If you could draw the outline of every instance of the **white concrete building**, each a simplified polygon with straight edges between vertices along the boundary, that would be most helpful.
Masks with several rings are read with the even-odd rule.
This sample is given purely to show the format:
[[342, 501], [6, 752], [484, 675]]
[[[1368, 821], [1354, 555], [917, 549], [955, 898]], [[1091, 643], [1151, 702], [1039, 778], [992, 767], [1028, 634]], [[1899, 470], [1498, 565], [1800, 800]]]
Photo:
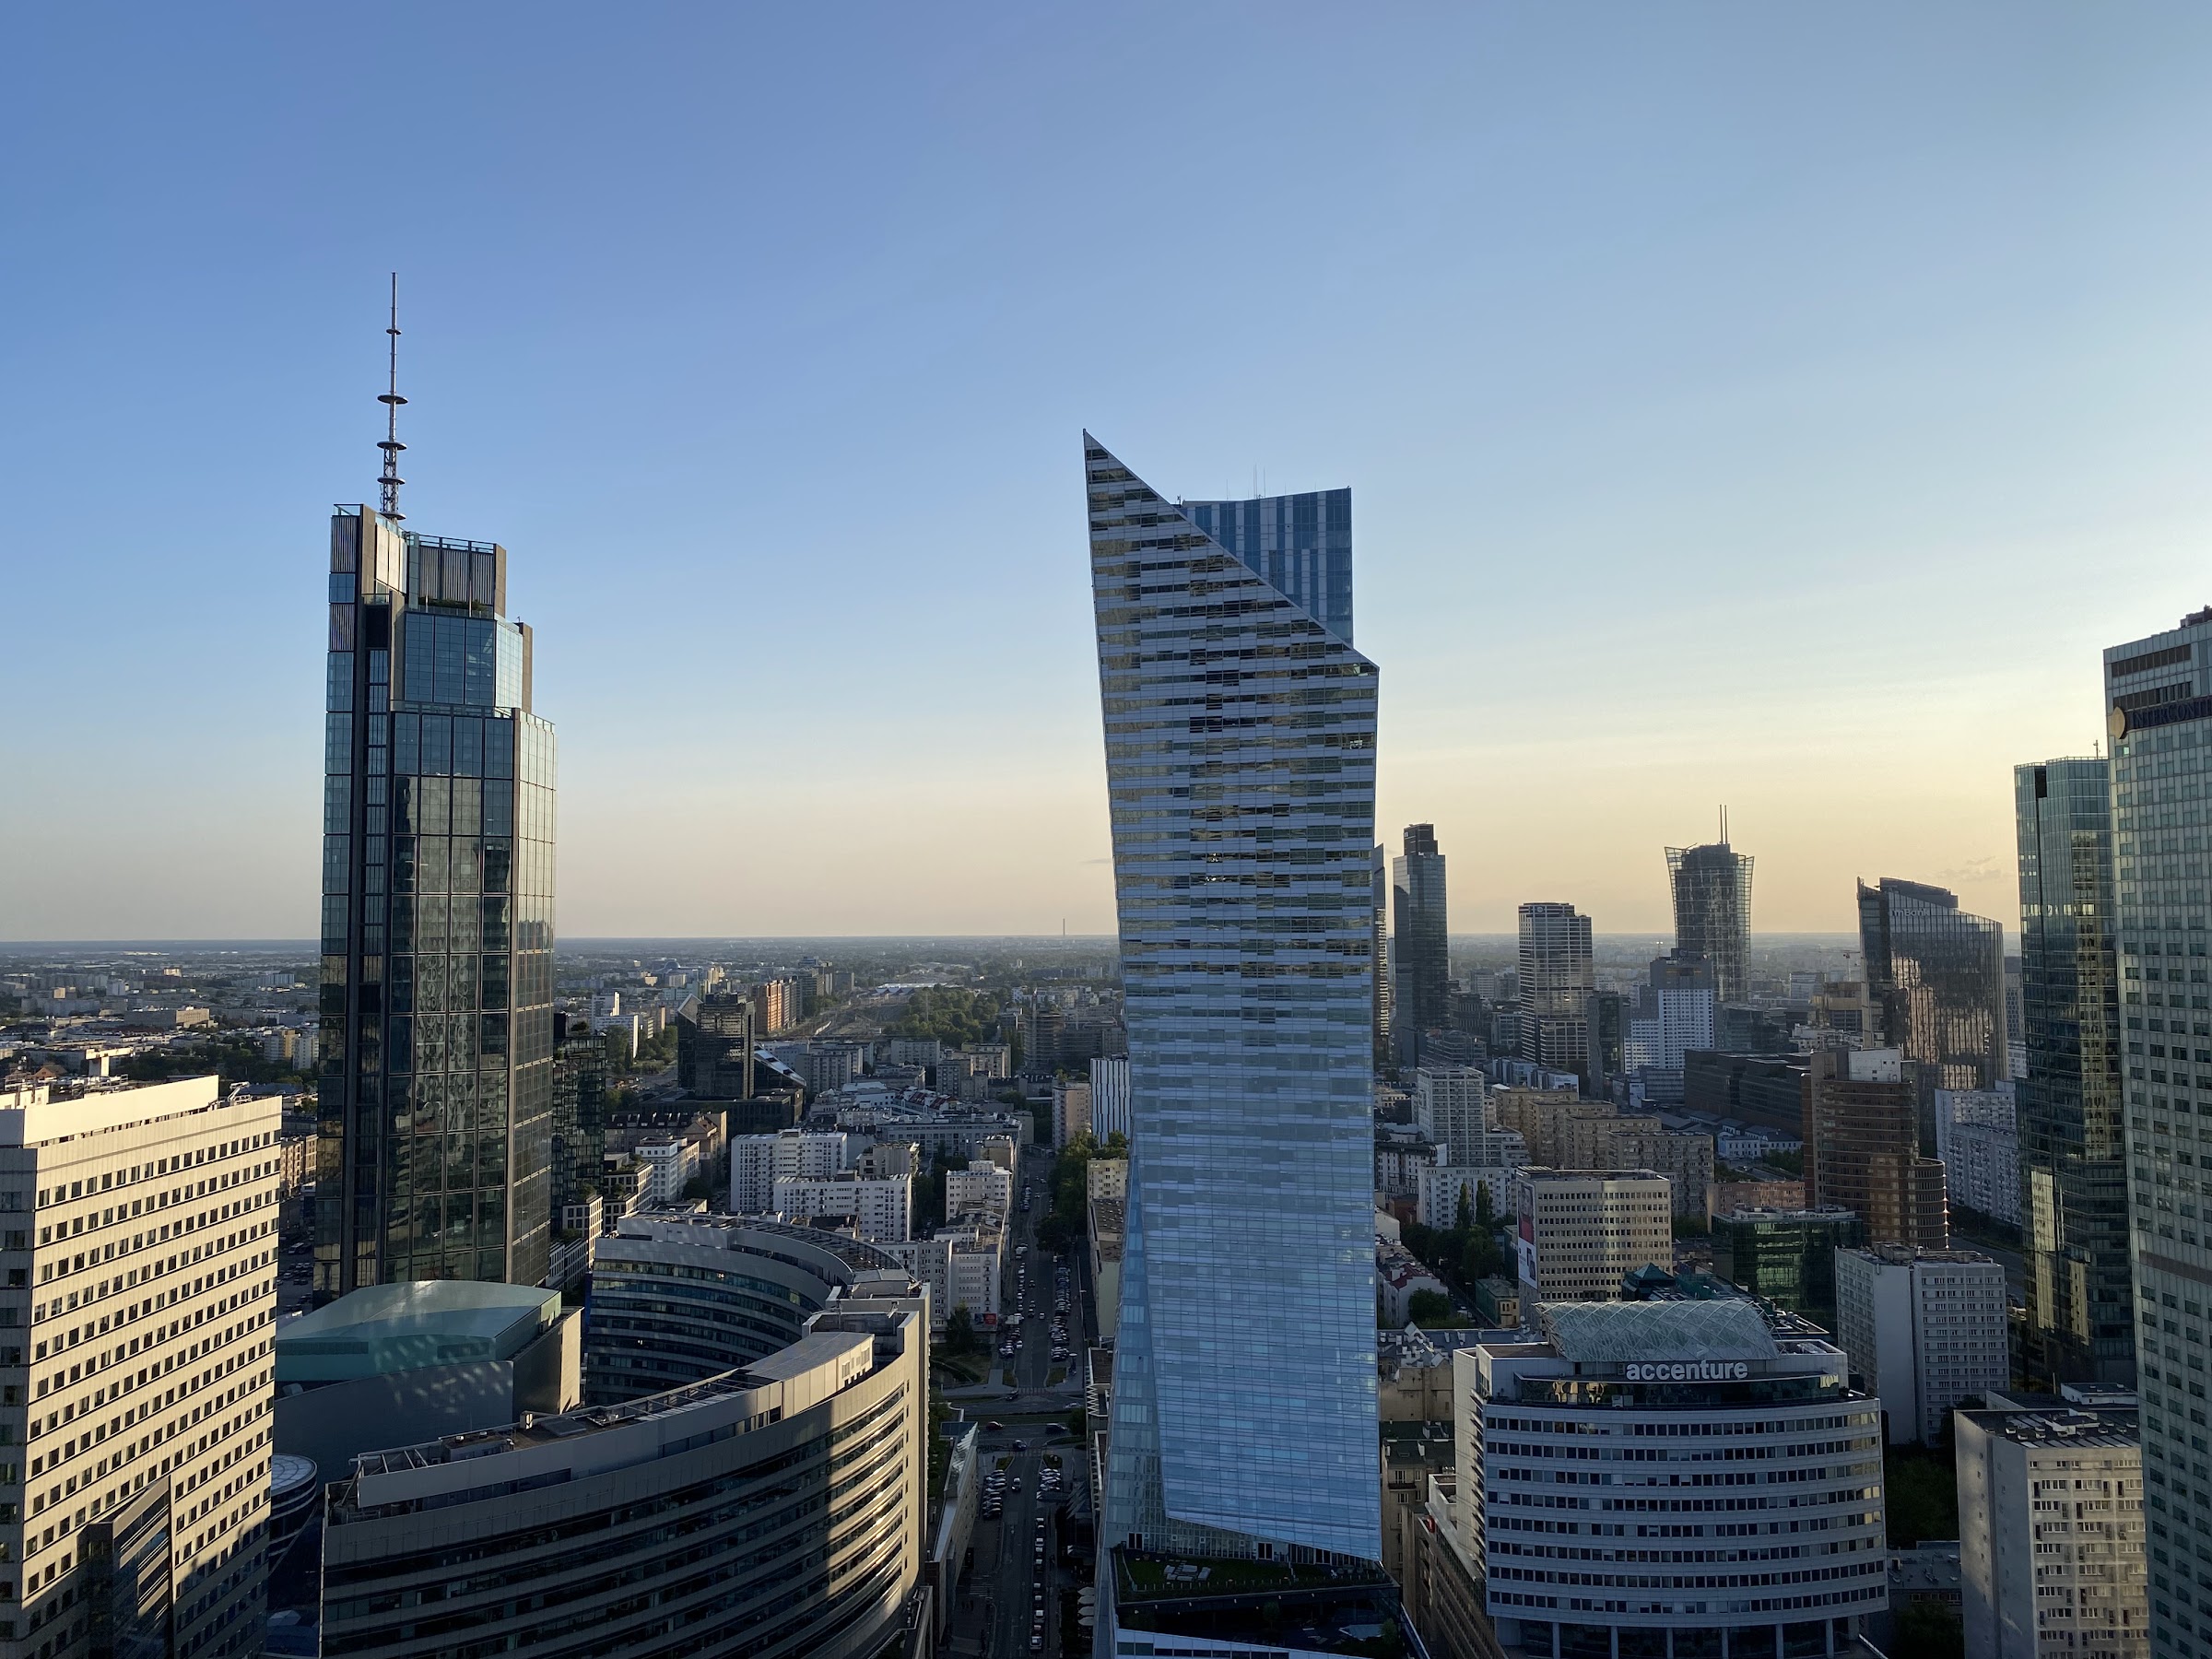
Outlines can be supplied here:
[[1518, 1163], [1480, 1167], [1416, 1165], [1412, 1170], [1416, 1189], [1416, 1220], [1424, 1227], [1448, 1229], [1454, 1226], [1463, 1195], [1471, 1218], [1479, 1212], [1479, 1190], [1488, 1189], [1492, 1216], [1502, 1218], [1513, 1212], [1512, 1186], [1522, 1166]]
[[930, 1238], [884, 1245], [929, 1288], [933, 1327], [941, 1333], [955, 1310], [965, 1306], [977, 1325], [984, 1329], [995, 1324], [1000, 1316], [1005, 1243], [1003, 1229], [969, 1222], [939, 1227]]
[[1749, 1300], [1540, 1303], [1527, 1316], [1539, 1340], [1476, 1345], [1453, 1354], [1458, 1524], [1486, 1611], [1509, 1653], [1613, 1655], [1841, 1654], [1853, 1652], [1862, 1618], [1888, 1605], [1878, 1404], [1848, 1387], [1846, 1356], [1818, 1337], [1777, 1336]]
[[1836, 1252], [1837, 1335], [1855, 1371], [1887, 1409], [1890, 1441], [1933, 1443], [1941, 1438], [1953, 1407], [2007, 1386], [2009, 1368], [2006, 1290], [2003, 1266], [1979, 1253], [1883, 1244]]
[[1471, 1167], [1502, 1161], [1486, 1155], [1479, 1143], [1493, 1126], [1488, 1107], [1488, 1082], [1481, 1069], [1467, 1065], [1424, 1065], [1417, 1068], [1413, 1099], [1414, 1123], [1439, 1149], [1439, 1162]]
[[1089, 1061], [1092, 1132], [1101, 1145], [1116, 1133], [1126, 1137], [1130, 1131], [1129, 1067], [1127, 1055], [1094, 1057]]
[[965, 1170], [949, 1171], [946, 1176], [945, 1214], [947, 1218], [976, 1213], [991, 1214], [1002, 1221], [1012, 1210], [1014, 1186], [1012, 1175], [986, 1158], [971, 1160]]
[[876, 1243], [901, 1242], [912, 1238], [912, 1176], [868, 1178], [849, 1171], [822, 1180], [790, 1176], [777, 1178], [771, 1186], [771, 1211], [797, 1221], [826, 1218], [850, 1220], [860, 1239]]
[[17, 1494], [0, 1513], [0, 1615], [6, 1652], [85, 1653], [73, 1613], [88, 1597], [90, 1555], [110, 1563], [116, 1606], [127, 1594], [142, 1624], [112, 1626], [112, 1641], [159, 1634], [159, 1651], [227, 1654], [259, 1651], [265, 1579], [262, 1545], [268, 1510], [280, 1112], [277, 1096], [223, 1095], [214, 1076], [147, 1085], [61, 1091], [39, 1086], [0, 1094], [0, 1245], [9, 1268], [0, 1297], [0, 1362], [17, 1381], [0, 1394], [0, 1479]]
[[651, 1172], [646, 1195], [651, 1204], [673, 1204], [681, 1198], [686, 1186], [699, 1172], [698, 1153], [693, 1144], [680, 1140], [644, 1142], [633, 1148], [636, 1159]]
[[2150, 1652], [2141, 1447], [2135, 1407], [1962, 1410], [1954, 1418], [1965, 1653], [1972, 1659], [2147, 1659]]
[[773, 1183], [782, 1177], [827, 1180], [851, 1166], [854, 1138], [841, 1132], [814, 1132], [791, 1129], [771, 1135], [739, 1135], [731, 1139], [731, 1210], [739, 1215], [763, 1214], [772, 1207]]

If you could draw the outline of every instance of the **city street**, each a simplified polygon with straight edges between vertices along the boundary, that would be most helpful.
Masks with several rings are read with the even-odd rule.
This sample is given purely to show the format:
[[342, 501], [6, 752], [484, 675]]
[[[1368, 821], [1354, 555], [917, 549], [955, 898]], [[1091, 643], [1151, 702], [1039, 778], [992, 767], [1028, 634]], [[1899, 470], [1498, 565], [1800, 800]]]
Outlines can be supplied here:
[[[1003, 1659], [1061, 1654], [1065, 1603], [1088, 1578], [1088, 1559], [1068, 1559], [1063, 1520], [1071, 1506], [1077, 1506], [1088, 1485], [1084, 1443], [1068, 1428], [1068, 1416], [1082, 1405], [1082, 1358], [1094, 1326], [1077, 1252], [1067, 1253], [1070, 1359], [1053, 1360], [1051, 1334], [1059, 1293], [1054, 1260], [1036, 1244], [1035, 1225], [1043, 1216], [1050, 1154], [1031, 1148], [1023, 1159], [1009, 1236], [1029, 1252], [1007, 1262], [999, 1341], [1018, 1331], [1023, 1345], [1010, 1359], [994, 1352], [1006, 1389], [959, 1391], [951, 1398], [969, 1418], [988, 1423], [981, 1435], [982, 1469], [1004, 1486], [985, 1488], [1003, 1507], [995, 1516], [979, 1514], [973, 1536], [974, 1564], [963, 1583], [946, 1648], [965, 1659]], [[1066, 1373], [1060, 1387], [1048, 1383], [1055, 1369]], [[1048, 1485], [1048, 1465], [1056, 1461], [1057, 1468]]]

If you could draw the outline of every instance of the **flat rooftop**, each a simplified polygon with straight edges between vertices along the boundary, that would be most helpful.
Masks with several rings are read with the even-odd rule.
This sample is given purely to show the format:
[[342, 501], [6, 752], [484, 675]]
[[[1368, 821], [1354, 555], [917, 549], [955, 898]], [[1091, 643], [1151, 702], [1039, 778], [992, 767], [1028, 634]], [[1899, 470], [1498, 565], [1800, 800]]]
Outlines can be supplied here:
[[364, 1287], [280, 1328], [275, 1339], [275, 1380], [278, 1384], [340, 1382], [441, 1365], [510, 1359], [561, 1317], [561, 1293], [538, 1288], [470, 1281], [441, 1280]]

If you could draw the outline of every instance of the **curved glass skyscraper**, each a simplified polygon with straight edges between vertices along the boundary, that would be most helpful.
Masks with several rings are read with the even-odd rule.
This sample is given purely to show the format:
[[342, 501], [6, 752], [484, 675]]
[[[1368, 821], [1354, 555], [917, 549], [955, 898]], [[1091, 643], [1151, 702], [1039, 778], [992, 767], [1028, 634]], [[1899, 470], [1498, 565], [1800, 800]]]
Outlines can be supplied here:
[[1172, 504], [1087, 436], [1088, 516], [1129, 1053], [1133, 1140], [1128, 1228], [1101, 1543], [1116, 1559], [1123, 1628], [1160, 1573], [1126, 1565], [1167, 1556], [1236, 1556], [1280, 1562], [1380, 1555], [1371, 1191], [1372, 854], [1377, 668], [1351, 647], [1348, 491], [1237, 503], [1238, 539], [1223, 541], [1224, 504]]

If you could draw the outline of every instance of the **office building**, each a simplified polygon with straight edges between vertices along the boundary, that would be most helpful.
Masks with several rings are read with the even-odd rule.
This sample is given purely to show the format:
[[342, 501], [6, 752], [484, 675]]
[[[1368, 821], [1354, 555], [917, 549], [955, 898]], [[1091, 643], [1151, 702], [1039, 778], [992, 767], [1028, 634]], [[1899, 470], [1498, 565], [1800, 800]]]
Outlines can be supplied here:
[[2021, 1218], [2015, 1082], [2005, 1081], [1987, 1090], [1936, 1090], [1937, 1158], [1945, 1167], [1947, 1199], [1952, 1207], [1964, 1207], [2010, 1226], [2018, 1227]]
[[1844, 1354], [1815, 1335], [1774, 1330], [1749, 1300], [1727, 1299], [1537, 1305], [1531, 1319], [1537, 1339], [1480, 1344], [1455, 1353], [1457, 1502], [1451, 1505], [1498, 1641], [1510, 1654], [1572, 1659], [1715, 1659], [1743, 1654], [1834, 1655], [1856, 1653], [1860, 1620], [1888, 1605], [1878, 1405], [1850, 1387]]
[[1394, 943], [1391, 1009], [1398, 1062], [1402, 1066], [1420, 1064], [1429, 1034], [1449, 1027], [1449, 974], [1445, 857], [1438, 848], [1432, 825], [1408, 825], [1403, 832], [1403, 853], [1393, 865]]
[[2002, 1265], [1977, 1253], [1881, 1243], [1839, 1252], [1836, 1257], [1837, 1337], [1869, 1392], [1879, 1397], [1888, 1415], [1890, 1441], [1934, 1443], [1944, 1437], [1952, 1409], [2009, 1384], [2006, 1291]]
[[1586, 1001], [1586, 1068], [1583, 1080], [1594, 1097], [1608, 1100], [1625, 1098], [1628, 1069], [1628, 1037], [1636, 999], [1619, 991], [1594, 990]]
[[1516, 1186], [1516, 1261], [1524, 1302], [1593, 1300], [1618, 1299], [1625, 1277], [1646, 1266], [1671, 1267], [1674, 1259], [1670, 1182], [1652, 1171], [1592, 1172], [1531, 1168], [1524, 1171]]
[[[867, 1045], [847, 1041], [809, 1041], [802, 1062], [808, 1094], [817, 1098], [836, 1093], [861, 1077], [866, 1063]], [[951, 1077], [940, 1078], [939, 1087], [948, 1092], [956, 1092]]]
[[877, 1246], [818, 1229], [791, 1227], [760, 1218], [629, 1217], [599, 1243], [583, 1355], [584, 1399], [594, 1405], [626, 1402], [697, 1382], [769, 1357], [799, 1339], [808, 1319], [841, 1297], [904, 1295], [912, 1274], [894, 1247]]
[[855, 1300], [811, 1315], [799, 1339], [761, 1359], [666, 1393], [365, 1455], [325, 1502], [322, 1651], [419, 1659], [498, 1651], [696, 1654], [704, 1659], [771, 1652], [824, 1659], [872, 1659], [898, 1642], [916, 1614], [924, 1549], [928, 1331], [923, 1298]]
[[1892, 1050], [1831, 1051], [1818, 1052], [1810, 1057], [1805, 1131], [1805, 1180], [1807, 1203], [1816, 1206], [1841, 1206], [1862, 1217], [1869, 1241], [1941, 1248], [1949, 1242], [1943, 1164], [1920, 1155], [1917, 1109], [1912, 1087], [1903, 1079], [1900, 1056]]
[[1373, 924], [1370, 955], [1372, 975], [1372, 1036], [1374, 1065], [1379, 1072], [1393, 1063], [1394, 970], [1390, 939], [1391, 913], [1394, 889], [1392, 859], [1385, 846], [1379, 844], [1373, 848], [1371, 877]]
[[1587, 1004], [1595, 985], [1591, 922], [1568, 903], [1538, 902], [1519, 907], [1519, 1005], [1520, 1058], [1553, 1071], [1581, 1073], [1588, 1065]]
[[1965, 1653], [1995, 1659], [2149, 1659], [2149, 1632], [2142, 1451], [2135, 1406], [2085, 1406], [2069, 1401], [2057, 1406], [1961, 1411], [1954, 1418]]
[[594, 1193], [606, 1149], [606, 1116], [607, 1099], [607, 1058], [604, 1041], [580, 1023], [557, 1047], [552, 1077], [550, 1113], [550, 1200], [554, 1216]]
[[1838, 1208], [1800, 1207], [1738, 1207], [1714, 1214], [1711, 1222], [1715, 1277], [1803, 1317], [1830, 1333], [1836, 1331], [1835, 1263], [1838, 1251], [1858, 1248], [1864, 1238], [1863, 1225], [1853, 1212]]
[[215, 1077], [131, 1086], [34, 1084], [0, 1094], [0, 1239], [10, 1287], [0, 1307], [0, 1365], [13, 1380], [0, 1394], [0, 1481], [14, 1494], [0, 1513], [0, 1632], [8, 1653], [76, 1658], [98, 1652], [228, 1654], [257, 1652], [263, 1625], [273, 1393], [267, 1354], [275, 1311], [279, 1099], [221, 1093]]
[[1130, 1132], [1129, 1068], [1127, 1055], [1098, 1056], [1089, 1061], [1092, 1134], [1102, 1146], [1117, 1134], [1126, 1139]]
[[1691, 1050], [1684, 1055], [1684, 1110], [1710, 1117], [1733, 1120], [1791, 1138], [1802, 1138], [1807, 1062], [1803, 1056], [1760, 1056]]
[[2212, 1588], [2192, 1583], [2200, 1552], [2212, 1552], [2212, 1483], [2183, 1478], [2202, 1458], [2192, 1441], [2205, 1437], [2204, 1371], [2212, 1359], [2202, 1312], [2212, 1300], [2212, 1238], [2204, 1230], [2189, 1171], [2211, 1159], [2212, 1064], [2197, 1066], [2197, 1052], [2212, 1053], [2212, 1011], [2207, 1011], [2207, 924], [2212, 919], [2201, 850], [2203, 802], [2212, 768], [2212, 609], [2193, 613], [2175, 629], [2104, 652], [2116, 892], [2116, 944], [2126, 1112], [2125, 1143], [2151, 1562], [2151, 1644], [2162, 1659], [2202, 1659], [2212, 1653]]
[[507, 614], [506, 550], [496, 544], [428, 536], [401, 527], [394, 483], [382, 508], [340, 507], [331, 522], [321, 969], [320, 1140], [315, 1253], [316, 1291], [330, 1299], [364, 1285], [446, 1277], [538, 1284], [550, 1265], [555, 745], [552, 726], [532, 712], [532, 632]]
[[[1860, 930], [1869, 993], [1886, 1046], [1899, 1051], [1924, 1088], [1986, 1089], [2010, 1074], [2005, 1018], [2004, 929], [1999, 923], [1959, 911], [1956, 895], [1942, 888], [1885, 877], [1877, 886], [1857, 885]], [[1932, 1150], [1932, 1119], [1928, 1124], [1927, 1149]]]
[[[1349, 492], [1177, 507], [1087, 437], [1088, 497], [1133, 1115], [1125, 1250], [1100, 1535], [1101, 1628], [1149, 1629], [1166, 1616], [1114, 1563], [1159, 1554], [1278, 1559], [1310, 1551], [1376, 1560], [1380, 1551], [1371, 1197], [1371, 866], [1377, 671], [1351, 647]], [[1234, 520], [1236, 541], [1216, 540], [1210, 528]]]
[[1702, 959], [1711, 964], [1719, 1002], [1739, 1003], [1749, 995], [1748, 946], [1753, 857], [1734, 852], [1724, 837], [1718, 842], [1691, 847], [1665, 849], [1677, 932], [1676, 956]]
[[695, 1097], [712, 1100], [748, 1100], [754, 1088], [755, 1006], [751, 997], [743, 993], [723, 994], [710, 992], [689, 1001], [677, 1015], [678, 1078], [683, 1088]]
[[2111, 762], [2101, 757], [2065, 759], [2015, 768], [2021, 900], [2020, 1042], [2026, 1061], [2015, 1087], [2028, 1314], [2023, 1359], [2030, 1375], [2049, 1387], [2066, 1382], [2134, 1387], [2136, 1376], [2128, 1242]]
[[771, 1183], [771, 1212], [795, 1220], [828, 1218], [847, 1222], [860, 1239], [872, 1242], [904, 1241], [912, 1237], [912, 1175], [868, 1177], [854, 1171], [845, 1171], [822, 1179], [782, 1175]]
[[730, 1208], [739, 1216], [763, 1215], [773, 1207], [775, 1181], [788, 1176], [815, 1181], [829, 1180], [850, 1167], [857, 1151], [853, 1137], [842, 1132], [792, 1130], [768, 1135], [733, 1136], [730, 1142], [731, 1171]]
[[1478, 1139], [1490, 1129], [1487, 1102], [1488, 1084], [1480, 1069], [1470, 1066], [1433, 1065], [1421, 1066], [1416, 1071], [1413, 1108], [1415, 1124], [1440, 1150], [1440, 1162], [1465, 1164], [1486, 1161], [1477, 1151]]

